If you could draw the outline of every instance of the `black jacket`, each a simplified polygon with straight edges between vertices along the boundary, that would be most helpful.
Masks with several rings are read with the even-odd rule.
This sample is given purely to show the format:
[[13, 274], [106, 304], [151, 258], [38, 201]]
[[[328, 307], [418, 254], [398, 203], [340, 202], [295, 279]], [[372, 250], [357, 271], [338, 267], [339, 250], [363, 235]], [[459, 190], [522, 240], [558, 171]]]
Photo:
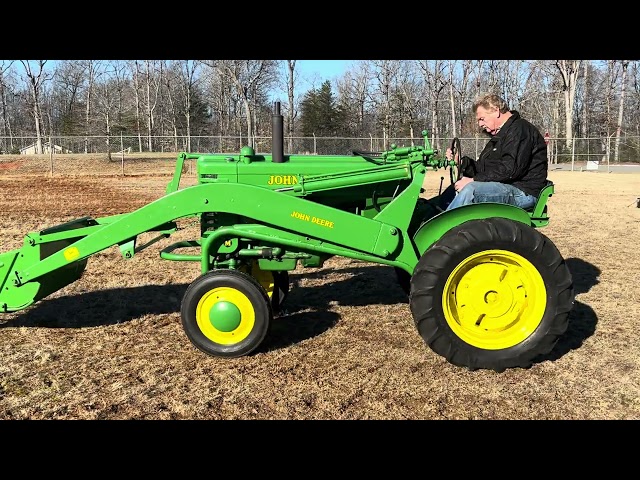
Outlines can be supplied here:
[[491, 181], [513, 185], [526, 193], [537, 197], [546, 183], [548, 170], [547, 146], [543, 136], [535, 126], [521, 117], [517, 110], [511, 110], [512, 115], [505, 123], [496, 135], [492, 136], [481, 153], [477, 162], [467, 156], [462, 158], [473, 164], [475, 168], [474, 180], [487, 182]]

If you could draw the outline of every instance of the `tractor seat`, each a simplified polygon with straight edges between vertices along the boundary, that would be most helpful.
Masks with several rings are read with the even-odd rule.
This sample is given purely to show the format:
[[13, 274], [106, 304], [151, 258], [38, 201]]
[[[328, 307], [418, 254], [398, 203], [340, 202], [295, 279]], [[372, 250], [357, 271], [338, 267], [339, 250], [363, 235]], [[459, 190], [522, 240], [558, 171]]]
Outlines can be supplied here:
[[547, 179], [546, 184], [542, 189], [535, 204], [532, 208], [525, 210], [530, 214], [532, 225], [536, 227], [542, 227], [548, 225], [549, 221], [549, 217], [547, 213], [547, 204], [548, 198], [552, 196], [554, 192], [554, 185], [552, 181]]

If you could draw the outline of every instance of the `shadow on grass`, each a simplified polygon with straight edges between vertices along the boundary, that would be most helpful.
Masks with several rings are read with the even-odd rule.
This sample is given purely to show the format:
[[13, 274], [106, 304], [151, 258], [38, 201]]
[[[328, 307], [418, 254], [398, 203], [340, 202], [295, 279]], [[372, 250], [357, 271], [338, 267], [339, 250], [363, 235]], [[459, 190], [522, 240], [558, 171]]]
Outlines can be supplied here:
[[[290, 273], [290, 291], [284, 305], [286, 314], [274, 318], [271, 331], [260, 351], [277, 349], [317, 336], [333, 327], [341, 317], [339, 312], [332, 311], [332, 305], [345, 306], [384, 305], [407, 304], [408, 299], [398, 284], [394, 269], [386, 266], [365, 265], [330, 270], [326, 269], [299, 273]], [[149, 314], [153, 315], [178, 313], [187, 284], [157, 285], [92, 291], [76, 295], [42, 300], [0, 327], [82, 328], [117, 324], [133, 320]], [[540, 360], [554, 360], [579, 347], [595, 332], [597, 318], [594, 311], [586, 304], [576, 302], [569, 316], [569, 322], [567, 330], [550, 353]], [[577, 258], [571, 258], [566, 261], [573, 278], [575, 294], [585, 293], [599, 282], [600, 269], [589, 263]], [[330, 273], [338, 273], [345, 277], [337, 281], [327, 281], [317, 286], [302, 286], [299, 281], [303, 278], [320, 281]]]
[[[361, 306], [367, 304], [393, 304], [408, 301], [398, 285], [393, 269], [389, 267], [369, 266], [352, 268], [339, 269], [340, 273], [349, 276], [343, 280], [310, 287], [298, 286], [300, 275], [291, 275], [291, 287], [284, 307], [287, 314], [274, 317], [271, 331], [264, 343], [264, 348], [271, 350], [284, 347], [317, 336], [334, 326], [340, 320], [340, 314], [331, 310], [331, 305]], [[171, 284], [97, 290], [78, 294], [44, 299], [15, 316], [5, 323], [0, 323], [0, 328], [30, 327], [49, 328], [85, 328], [120, 324], [149, 315], [174, 314], [180, 312], [180, 305], [188, 284]], [[329, 272], [324, 270], [317, 272], [308, 272], [311, 278], [320, 279]]]
[[[597, 317], [593, 309], [589, 306], [583, 303], [576, 301], [572, 310], [569, 314], [569, 320], [567, 330], [550, 353], [543, 358], [543, 360], [556, 360], [571, 351], [580, 348], [585, 340], [590, 337], [595, 333], [597, 322]], [[601, 271], [597, 266], [578, 258], [567, 258], [566, 263], [572, 275], [574, 288], [574, 294], [577, 295], [588, 292], [591, 288], [599, 283], [599, 276]]]
[[111, 325], [127, 322], [141, 317], [148, 314], [163, 314], [179, 312], [181, 300], [188, 286], [187, 284], [153, 285], [135, 287], [98, 290], [54, 298], [45, 298], [0, 327], [80, 328]]

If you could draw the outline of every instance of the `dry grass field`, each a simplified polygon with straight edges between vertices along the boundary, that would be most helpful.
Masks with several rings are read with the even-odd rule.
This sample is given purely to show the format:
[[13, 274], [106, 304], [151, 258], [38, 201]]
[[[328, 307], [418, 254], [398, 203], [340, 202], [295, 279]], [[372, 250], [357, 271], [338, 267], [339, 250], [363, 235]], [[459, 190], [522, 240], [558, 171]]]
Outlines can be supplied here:
[[[323, 268], [300, 269], [290, 273], [291, 288], [283, 314], [277, 317], [263, 348], [250, 356], [233, 359], [208, 357], [193, 347], [182, 330], [179, 311], [181, 298], [190, 282], [199, 274], [199, 263], [161, 260], [159, 250], [180, 239], [196, 238], [198, 226], [192, 222], [180, 224], [183, 229], [125, 260], [116, 246], [91, 256], [82, 278], [25, 310], [0, 316], [0, 419], [558, 419], [640, 419], [640, 253], [640, 209], [635, 206], [640, 193], [640, 174], [551, 171], [548, 177], [556, 183], [556, 193], [549, 201], [550, 225], [540, 230], [558, 246], [573, 274], [576, 297], [567, 332], [547, 358], [529, 369], [511, 369], [501, 373], [467, 370], [449, 364], [425, 345], [412, 323], [409, 306], [391, 268], [342, 258], [331, 258]], [[20, 247], [26, 233], [85, 216], [99, 217], [129, 212], [163, 195], [169, 175], [105, 176], [24, 175], [7, 161], [0, 171], [0, 252]], [[425, 195], [436, 193], [441, 175], [429, 172]], [[151, 238], [143, 234], [138, 243]]]

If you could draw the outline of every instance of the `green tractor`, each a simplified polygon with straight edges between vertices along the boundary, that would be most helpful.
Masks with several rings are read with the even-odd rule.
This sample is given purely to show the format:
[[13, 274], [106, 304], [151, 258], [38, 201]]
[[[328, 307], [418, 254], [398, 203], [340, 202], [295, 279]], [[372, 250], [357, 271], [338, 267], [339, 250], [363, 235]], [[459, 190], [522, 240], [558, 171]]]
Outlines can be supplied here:
[[[196, 348], [210, 356], [237, 357], [250, 354], [262, 344], [289, 291], [289, 272], [299, 267], [321, 267], [328, 258], [340, 256], [393, 267], [399, 284], [406, 292], [415, 327], [429, 347], [453, 364], [471, 369], [489, 369], [500, 372], [512, 367], [528, 368], [548, 354], [566, 330], [574, 299], [572, 276], [558, 248], [538, 230], [548, 224], [547, 201], [554, 191], [550, 181], [531, 211], [496, 203], [474, 204], [445, 212], [438, 196], [423, 198], [426, 172], [449, 168], [453, 180], [459, 167], [454, 162], [438, 157], [423, 131], [424, 145], [392, 147], [385, 152], [355, 152], [350, 155], [284, 155], [283, 118], [277, 101], [273, 111], [272, 154], [260, 155], [247, 145], [237, 154], [179, 153], [174, 174], [162, 197], [130, 213], [100, 218], [86, 217], [25, 235], [23, 247], [0, 254], [0, 312], [20, 311], [80, 278], [90, 256], [117, 244], [124, 258], [130, 258], [151, 242], [136, 248], [137, 235], [152, 231], [165, 238], [177, 230], [177, 220], [193, 217], [199, 220], [200, 237], [174, 243], [159, 252], [164, 260], [200, 262], [201, 274], [188, 286], [181, 304], [181, 322], [187, 336]], [[180, 188], [181, 176], [185, 160], [196, 160], [198, 184]]]

